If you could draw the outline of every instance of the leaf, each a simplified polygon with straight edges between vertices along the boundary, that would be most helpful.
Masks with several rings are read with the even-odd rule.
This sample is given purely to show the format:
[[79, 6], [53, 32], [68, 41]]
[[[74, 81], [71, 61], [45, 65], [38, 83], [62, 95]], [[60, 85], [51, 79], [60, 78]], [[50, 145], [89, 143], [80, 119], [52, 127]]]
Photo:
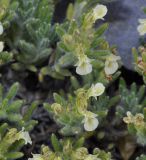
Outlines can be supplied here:
[[12, 86], [9, 90], [9, 91], [6, 96], [6, 99], [10, 100], [14, 98], [16, 95], [19, 88], [19, 83], [17, 81], [16, 83], [12, 85]]
[[74, 5], [71, 3], [70, 3], [67, 10], [66, 18], [71, 21], [73, 19], [74, 13]]
[[56, 134], [52, 134], [51, 139], [52, 144], [55, 151], [56, 152], [61, 152], [62, 150], [61, 145], [59, 141], [55, 135]]

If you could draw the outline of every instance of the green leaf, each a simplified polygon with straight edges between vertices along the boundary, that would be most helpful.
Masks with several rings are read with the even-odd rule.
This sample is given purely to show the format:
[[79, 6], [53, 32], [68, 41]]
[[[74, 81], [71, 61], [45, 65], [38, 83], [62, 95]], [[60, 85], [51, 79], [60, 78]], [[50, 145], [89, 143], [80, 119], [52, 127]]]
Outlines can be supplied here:
[[56, 134], [52, 134], [51, 138], [51, 142], [55, 151], [57, 152], [61, 152], [62, 150], [61, 145], [59, 141], [55, 135]]

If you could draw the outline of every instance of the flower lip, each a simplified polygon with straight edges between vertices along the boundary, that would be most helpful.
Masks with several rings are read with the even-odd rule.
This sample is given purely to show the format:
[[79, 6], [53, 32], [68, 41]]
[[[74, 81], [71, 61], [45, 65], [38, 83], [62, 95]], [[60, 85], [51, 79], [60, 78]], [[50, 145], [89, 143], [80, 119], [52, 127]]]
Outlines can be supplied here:
[[77, 74], [82, 75], [86, 75], [92, 72], [92, 68], [91, 61], [93, 60], [89, 59], [86, 55], [83, 55], [83, 57], [78, 57], [78, 63], [74, 66], [77, 66], [76, 71]]
[[86, 111], [84, 114], [85, 118], [83, 120], [84, 125], [84, 129], [87, 131], [93, 131], [98, 127], [99, 123], [98, 119], [96, 117], [98, 116], [96, 114], [89, 111]]
[[107, 75], [111, 75], [115, 73], [118, 69], [118, 62], [117, 61], [121, 59], [120, 56], [117, 56], [113, 54], [110, 55], [106, 58], [104, 70], [106, 74]]
[[0, 23], [0, 35], [2, 35], [4, 30], [1, 22]]
[[2, 52], [4, 48], [4, 42], [0, 41], [0, 52]]
[[18, 140], [23, 139], [24, 139], [26, 145], [27, 144], [29, 143], [30, 144], [32, 144], [32, 143], [29, 133], [26, 131], [25, 130], [24, 126], [22, 129], [18, 134]]
[[32, 154], [33, 156], [33, 158], [29, 158], [28, 160], [43, 160], [43, 159], [40, 154]]
[[93, 15], [95, 20], [100, 19], [105, 19], [103, 17], [106, 15], [108, 10], [106, 6], [101, 4], [97, 4], [95, 8], [93, 10]]
[[105, 86], [101, 83], [97, 83], [94, 85], [93, 83], [90, 89], [88, 91], [88, 97], [95, 97], [96, 100], [97, 96], [99, 96], [103, 94], [105, 90]]

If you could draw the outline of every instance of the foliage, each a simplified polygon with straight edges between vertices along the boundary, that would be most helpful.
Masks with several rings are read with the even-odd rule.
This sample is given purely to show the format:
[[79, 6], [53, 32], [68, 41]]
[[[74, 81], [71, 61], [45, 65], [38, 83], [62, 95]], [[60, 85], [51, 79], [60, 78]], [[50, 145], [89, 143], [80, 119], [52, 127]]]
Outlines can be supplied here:
[[129, 111], [133, 114], [140, 113], [142, 113], [145, 106], [146, 106], [146, 102], [145, 95], [146, 89], [145, 85], [143, 85], [139, 87], [134, 82], [128, 89], [125, 82], [122, 78], [120, 81], [119, 88], [119, 93], [121, 97], [121, 103], [117, 106], [116, 111], [117, 116], [120, 118], [121, 118], [126, 115], [127, 111]]
[[18, 2], [15, 0], [1, 0], [0, 3], [0, 21], [3, 23], [4, 27], [5, 28], [11, 27], [10, 26], [10, 24], [13, 19], [15, 16], [15, 11], [18, 6]]
[[146, 160], [146, 156], [145, 155], [141, 155], [141, 156], [136, 158], [136, 160]]
[[23, 156], [23, 153], [19, 152], [20, 148], [24, 145], [24, 141], [22, 140], [18, 140], [18, 133], [17, 129], [13, 128], [12, 128], [8, 130], [8, 126], [5, 122], [4, 124], [0, 125], [0, 135], [1, 139], [0, 144], [0, 159], [3, 160], [8, 160], [17, 159]]
[[23, 104], [24, 106], [24, 101], [22, 100], [15, 100], [19, 86], [19, 85], [20, 84], [16, 83], [12, 85], [7, 94], [3, 91], [3, 87], [4, 86], [0, 85], [0, 123], [7, 122], [11, 127], [15, 127], [20, 130], [20, 129], [24, 127], [27, 130], [31, 130], [37, 122], [33, 120], [31, 120], [31, 117], [33, 112], [37, 106], [37, 102], [32, 103], [31, 105], [24, 115], [23, 116], [20, 112], [22, 107]]
[[[27, 64], [28, 68], [32, 65], [41, 63], [43, 61], [51, 54], [52, 50], [50, 47], [51, 45], [51, 39], [50, 39], [53, 35], [50, 33], [53, 31], [51, 27], [51, 21], [54, 7], [51, 0], [45, 0], [41, 1], [39, 0], [35, 1], [29, 0], [27, 2], [24, 0], [20, 0], [19, 2], [19, 6], [16, 11], [16, 15], [11, 25], [10, 32], [8, 35], [9, 39], [8, 40], [8, 44], [11, 49], [14, 50], [17, 57], [18, 62], [23, 65]], [[17, 30], [17, 33], [14, 31]]]
[[[29, 104], [19, 97], [18, 90], [20, 85], [16, 82], [6, 91], [4, 86], [8, 86], [7, 81], [13, 81], [13, 70], [23, 75], [23, 82], [28, 81], [24, 86], [27, 95], [28, 89], [32, 83], [28, 84], [31, 77], [38, 78], [35, 90], [31, 92], [40, 98], [43, 105], [49, 114], [45, 116], [49, 116], [53, 121], [53, 125], [59, 138], [53, 133], [49, 140], [52, 139], [48, 146], [42, 145], [41, 154], [32, 154], [33, 158], [27, 160], [102, 160], [121, 159], [117, 155], [117, 148], [124, 159], [128, 160], [133, 153], [136, 147], [144, 147], [146, 143], [146, 101], [145, 97], [146, 89], [145, 85], [138, 86], [135, 82], [128, 87], [122, 78], [114, 83], [114, 90], [110, 82], [114, 82], [120, 74], [121, 59], [115, 46], [110, 46], [106, 39], [105, 34], [110, 24], [104, 23], [104, 19], [109, 10], [105, 4], [116, 0], [82, 0], [70, 1], [73, 3], [65, 2], [68, 4], [65, 17], [61, 23], [57, 23], [54, 19], [56, 13], [57, 5], [62, 2], [58, 0], [0, 0], [0, 74], [2, 82], [0, 85], [0, 160], [14, 160], [23, 157], [21, 150], [24, 145], [32, 143], [29, 133], [38, 122], [32, 119], [32, 115], [39, 103], [35, 101]], [[145, 43], [137, 49], [133, 48], [134, 64], [136, 71], [143, 76], [144, 83], [146, 83], [146, 54]], [[146, 19], [139, 19], [138, 33], [142, 36], [146, 35]], [[46, 122], [42, 122], [44, 126], [39, 130], [45, 134], [52, 131], [46, 129]], [[49, 97], [45, 100], [37, 93], [49, 92]], [[33, 153], [39, 152], [37, 146], [35, 148], [35, 141], [31, 147]], [[136, 158], [136, 160], [145, 160], [146, 158], [143, 151], [141, 156]], [[51, 85], [57, 83], [61, 90], [54, 89]], [[55, 90], [53, 102], [52, 97], [50, 90]], [[46, 89], [46, 80], [48, 86], [53, 88]], [[45, 112], [42, 108], [42, 103], [40, 106], [41, 112]], [[37, 138], [36, 132], [31, 135]], [[64, 86], [61, 86], [61, 80], [63, 80]], [[112, 151], [113, 157], [108, 151]], [[47, 122], [51, 120], [47, 117]], [[128, 126], [126, 128], [123, 122]], [[119, 86], [118, 90], [115, 85]], [[44, 116], [43, 114], [38, 116]]]
[[[99, 71], [99, 77], [103, 78], [107, 80], [104, 71], [105, 62], [106, 62], [109, 55], [115, 54], [114, 49], [110, 47], [108, 43], [103, 36], [109, 24], [104, 24], [98, 27], [98, 30], [94, 29], [94, 23], [98, 17], [94, 17], [93, 9], [89, 8], [87, 13], [85, 13], [84, 7], [86, 7], [86, 3], [79, 1], [69, 5], [67, 13], [66, 20], [61, 24], [53, 23], [54, 3], [56, 3], [52, 0], [35, 1], [31, 0], [28, 1], [20, 0], [18, 5], [18, 1], [14, 1], [9, 1], [9, 5], [12, 3], [14, 7], [13, 16], [11, 19], [11, 25], [4, 35], [4, 40], [13, 53], [15, 62], [12, 66], [13, 69], [18, 70], [24, 70], [28, 69], [34, 72], [37, 72], [39, 76], [39, 80], [42, 81], [44, 76], [48, 75], [54, 78], [60, 79], [64, 79], [64, 77], [73, 75], [70, 71], [74, 65], [79, 65], [77, 66], [81, 68], [85, 60], [91, 69], [93, 64], [93, 67], [96, 71], [96, 75]], [[7, 56], [7, 61], [5, 59], [2, 61], [7, 62], [11, 57], [8, 58], [6, 53], [1, 55]], [[68, 39], [75, 39], [68, 45]], [[73, 16], [78, 13], [77, 18], [73, 19]], [[16, 2], [17, 2], [18, 7], [16, 7]], [[79, 14], [79, 7], [81, 11]], [[85, 73], [86, 75], [89, 71]], [[17, 33], [15, 32], [17, 29]]]

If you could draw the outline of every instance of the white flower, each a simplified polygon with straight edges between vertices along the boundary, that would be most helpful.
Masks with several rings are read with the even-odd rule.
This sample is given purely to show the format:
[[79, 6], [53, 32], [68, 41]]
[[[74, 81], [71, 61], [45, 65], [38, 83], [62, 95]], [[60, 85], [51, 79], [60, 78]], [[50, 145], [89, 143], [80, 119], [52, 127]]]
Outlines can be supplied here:
[[90, 62], [91, 62], [91, 58], [90, 60], [86, 55], [81, 56], [83, 57], [78, 58], [78, 63], [76, 64], [77, 68], [76, 69], [76, 73], [80, 75], [84, 75], [88, 74], [92, 72], [92, 66]]
[[108, 11], [106, 6], [99, 4], [93, 9], [93, 15], [95, 20], [99, 19], [103, 19], [103, 17], [107, 14], [107, 10]]
[[85, 160], [101, 160], [99, 157], [98, 159], [96, 155], [94, 155], [90, 154], [86, 156]]
[[141, 36], [145, 35], [146, 33], [146, 19], [139, 19], [139, 22], [140, 24], [137, 28], [138, 31]]
[[27, 131], [23, 131], [25, 130], [23, 127], [22, 129], [18, 134], [18, 140], [23, 139], [24, 139], [26, 145], [27, 144], [29, 143], [30, 144], [32, 144], [32, 143], [29, 133]]
[[43, 159], [40, 154], [33, 154], [33, 158], [29, 158], [28, 160], [43, 160]]
[[97, 118], [96, 119], [97, 115], [89, 111], [86, 111], [84, 114], [85, 117], [83, 121], [84, 125], [84, 129], [87, 131], [94, 131], [97, 127], [99, 123], [98, 119]]
[[0, 35], [2, 35], [4, 30], [1, 22], [0, 23]]
[[114, 74], [118, 69], [118, 62], [117, 61], [121, 59], [119, 56], [116, 56], [112, 54], [111, 55], [107, 57], [105, 64], [105, 68], [104, 69], [106, 74], [109, 75]]
[[99, 96], [103, 94], [105, 90], [105, 86], [101, 83], [97, 83], [94, 85], [93, 83], [90, 89], [88, 91], [88, 97], [93, 97], [91, 96], [95, 97], [96, 100], [97, 96]]
[[0, 52], [2, 52], [4, 48], [4, 42], [0, 41]]

